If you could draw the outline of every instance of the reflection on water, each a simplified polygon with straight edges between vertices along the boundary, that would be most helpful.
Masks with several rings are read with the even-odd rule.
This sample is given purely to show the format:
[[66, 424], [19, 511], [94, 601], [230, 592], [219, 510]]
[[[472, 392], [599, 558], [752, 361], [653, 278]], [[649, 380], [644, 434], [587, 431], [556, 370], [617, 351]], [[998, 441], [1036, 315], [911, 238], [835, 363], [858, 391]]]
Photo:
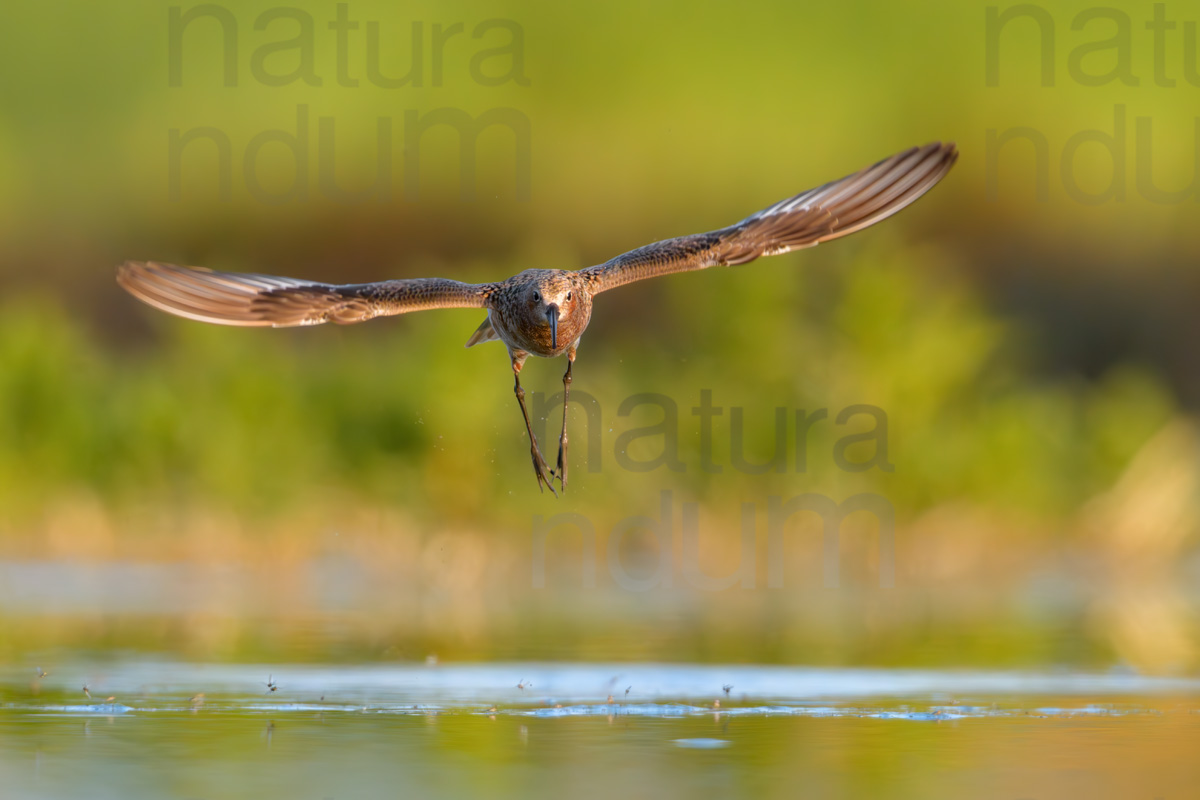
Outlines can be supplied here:
[[266, 687], [268, 668], [257, 665], [207, 665], [141, 661], [92, 663], [78, 659], [40, 678], [22, 668], [4, 670], [0, 736], [0, 766], [6, 798], [348, 798], [474, 796], [733, 796], [1069, 798], [1183, 798], [1200, 786], [1200, 680], [1149, 678], [1126, 673], [1102, 674], [793, 669], [735, 666], [554, 664], [420, 665], [397, 667], [290, 667], [272, 673], [275, 692]]
[[[964, 536], [960, 518], [941, 519], [898, 542], [901, 581], [889, 591], [862, 580], [834, 591], [802, 580], [782, 591], [579, 590], [577, 558], [547, 590], [533, 589], [527, 555], [491, 544], [485, 568], [459, 569], [464, 544], [450, 534], [422, 540], [420, 556], [380, 556], [382, 541], [334, 537], [325, 550], [244, 560], [0, 561], [0, 798], [264, 798], [719, 796], [977, 798], [1184, 798], [1200, 787], [1200, 680], [1191, 666], [1199, 585], [1153, 551], [1122, 554], [1119, 569], [1080, 550], [1030, 551], [1016, 566], [992, 565], [989, 552], [1022, 552], [1012, 535]], [[1121, 540], [1141, 544], [1146, 538], [1104, 510], [1098, 532], [1131, 530]], [[896, 665], [906, 669], [795, 668], [788, 663]]]
[[[999, 570], [967, 580], [944, 581], [903, 575], [895, 589], [881, 589], [868, 582], [832, 590], [808, 581], [775, 591], [700, 591], [679, 587], [637, 593], [614, 588], [581, 589], [574, 562], [566, 580], [543, 589], [532, 588], [528, 559], [501, 559], [471, 585], [448, 588], [412, 566], [373, 565], [370, 559], [333, 554], [312, 560], [239, 563], [36, 561], [0, 561], [0, 655], [33, 665], [61, 658], [61, 651], [154, 652], [187, 660], [368, 663], [420, 660], [433, 653], [450, 660], [678, 661], [913, 666], [1050, 667], [1095, 670], [1123, 663], [1166, 674], [1187, 674], [1200, 594], [1185, 570], [1167, 577], [1155, 571], [1136, 583], [1113, 579], [1093, 560], [1065, 555], [1024, 573]], [[899, 544], [912, 550], [900, 563], [920, 563], [921, 554], [945, 549], [919, 538]]]

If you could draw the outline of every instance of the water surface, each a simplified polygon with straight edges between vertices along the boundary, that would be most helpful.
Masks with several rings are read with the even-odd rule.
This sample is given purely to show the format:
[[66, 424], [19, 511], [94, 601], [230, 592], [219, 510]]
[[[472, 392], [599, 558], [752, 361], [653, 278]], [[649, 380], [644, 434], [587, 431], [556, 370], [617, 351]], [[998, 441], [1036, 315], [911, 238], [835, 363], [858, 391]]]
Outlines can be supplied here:
[[16, 667], [4, 672], [4, 703], [0, 718], [0, 771], [5, 777], [5, 798], [348, 798], [490, 796], [660, 797], [803, 796], [807, 797], [1168, 798], [1195, 796], [1200, 782], [1200, 680], [1151, 678], [1128, 673], [839, 670], [707, 665], [605, 664], [426, 664], [349, 667], [190, 664], [141, 660], [72, 663], [44, 676]]

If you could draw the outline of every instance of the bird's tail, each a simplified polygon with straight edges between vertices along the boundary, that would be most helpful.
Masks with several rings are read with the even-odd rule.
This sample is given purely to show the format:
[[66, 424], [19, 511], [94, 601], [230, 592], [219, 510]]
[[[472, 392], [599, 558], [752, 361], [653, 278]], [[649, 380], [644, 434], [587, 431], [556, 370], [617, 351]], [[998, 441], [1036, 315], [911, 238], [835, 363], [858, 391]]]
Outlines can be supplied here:
[[491, 320], [489, 315], [475, 331], [468, 340], [465, 347], [470, 347], [483, 342], [500, 339], [499, 335], [492, 325]]

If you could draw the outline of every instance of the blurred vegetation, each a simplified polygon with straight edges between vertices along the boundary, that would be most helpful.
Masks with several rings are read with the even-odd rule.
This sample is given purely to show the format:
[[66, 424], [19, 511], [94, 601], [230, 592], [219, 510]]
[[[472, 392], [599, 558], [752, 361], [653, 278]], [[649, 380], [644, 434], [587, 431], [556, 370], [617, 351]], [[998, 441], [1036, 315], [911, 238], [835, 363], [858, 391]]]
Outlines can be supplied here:
[[[658, 484], [715, 500], [754, 488], [764, 496], [797, 487], [837, 490], [840, 484], [884, 493], [909, 517], [947, 498], [1039, 514], [1064, 515], [1111, 485], [1136, 451], [1175, 413], [1170, 394], [1152, 374], [1128, 364], [1095, 382], [1030, 375], [1029, 339], [987, 313], [939, 253], [889, 246], [815, 276], [837, 301], [824, 309], [813, 306], [803, 269], [760, 265], [686, 287], [686, 302], [667, 299], [674, 325], [648, 348], [640, 333], [609, 331], [585, 342], [576, 374], [577, 400], [593, 395], [599, 403], [601, 453], [589, 453], [589, 413], [573, 404], [575, 484], [564, 498], [572, 508], [600, 511], [623, 497], [654, 496]], [[433, 516], [477, 520], [497, 511], [555, 507], [536, 494], [502, 346], [461, 349], [478, 315], [465, 312], [372, 323], [371, 330], [270, 331], [213, 328], [162, 317], [154, 320], [165, 338], [155, 348], [115, 353], [49, 300], [22, 297], [0, 315], [0, 499], [12, 531], [36, 523], [60, 493], [88, 489], [112, 509], [165, 497], [171, 505], [220, 502], [239, 515], [271, 515], [310, 498], [315, 486], [353, 502], [411, 508], [441, 501]], [[776, 407], [786, 407], [785, 474], [747, 475], [730, 461], [731, 413], [735, 405], [745, 412], [745, 459], [766, 464], [776, 452]], [[677, 407], [673, 436], [638, 435], [636, 462], [653, 461], [678, 439], [679, 473], [661, 465], [647, 473], [621, 467], [620, 435], [663, 420], [662, 402]], [[846, 459], [869, 462], [885, 444], [895, 472], [843, 473], [833, 460], [834, 445], [847, 434], [878, 432]], [[702, 471], [698, 418], [691, 413], [704, 390], [726, 411], [712, 422], [716, 475]], [[829, 408], [829, 418], [809, 428], [805, 470], [798, 471], [794, 410]], [[839, 426], [832, 418], [854, 403], [870, 403], [886, 415], [885, 429], [864, 415]], [[544, 395], [558, 390], [557, 369], [537, 363], [526, 382]], [[628, 397], [649, 391], [664, 397], [622, 418], [617, 409]], [[558, 406], [537, 401], [548, 409], [546, 445], [553, 448]], [[729, 305], [755, 313], [725, 313]], [[602, 472], [588, 473], [593, 458]]]

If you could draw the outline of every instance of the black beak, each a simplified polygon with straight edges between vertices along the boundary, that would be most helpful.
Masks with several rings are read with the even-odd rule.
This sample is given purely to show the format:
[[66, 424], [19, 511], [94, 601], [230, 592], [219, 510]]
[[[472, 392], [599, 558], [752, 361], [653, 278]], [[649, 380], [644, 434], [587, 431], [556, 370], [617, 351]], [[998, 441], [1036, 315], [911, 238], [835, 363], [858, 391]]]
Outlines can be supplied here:
[[557, 350], [557, 329], [559, 314], [559, 307], [555, 304], [549, 304], [547, 308], [547, 316], [551, 330], [552, 348]]

